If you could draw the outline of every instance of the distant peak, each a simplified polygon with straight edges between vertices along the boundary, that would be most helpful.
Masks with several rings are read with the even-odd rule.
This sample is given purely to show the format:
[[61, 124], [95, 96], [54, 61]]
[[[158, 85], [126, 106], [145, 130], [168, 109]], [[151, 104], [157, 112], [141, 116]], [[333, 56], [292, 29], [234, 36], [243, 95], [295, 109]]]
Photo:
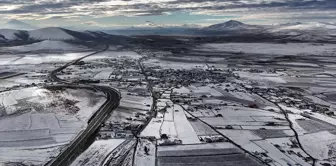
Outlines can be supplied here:
[[237, 27], [245, 25], [244, 23], [234, 20], [229, 20], [229, 21], [219, 24], [220, 25], [227, 27]]
[[244, 23], [234, 20], [230, 20], [224, 23], [231, 24], [242, 24]]
[[36, 27], [24, 22], [20, 21], [21, 20], [12, 19], [10, 20], [5, 24], [3, 25], [6, 27], [10, 29], [11, 29], [27, 30], [36, 29]]
[[14, 19], [9, 20], [7, 23], [10, 24], [24, 24], [24, 22]]
[[206, 30], [217, 31], [230, 31], [246, 29], [252, 30], [259, 29], [261, 28], [258, 26], [245, 24], [241, 22], [234, 20], [230, 20], [228, 21], [223, 23], [211, 25], [211, 26], [203, 28]]

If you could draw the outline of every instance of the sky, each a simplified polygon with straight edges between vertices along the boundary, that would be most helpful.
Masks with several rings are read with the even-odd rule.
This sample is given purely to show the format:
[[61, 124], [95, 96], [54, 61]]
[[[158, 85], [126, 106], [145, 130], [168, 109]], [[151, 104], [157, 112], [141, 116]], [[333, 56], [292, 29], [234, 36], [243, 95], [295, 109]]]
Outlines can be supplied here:
[[321, 22], [336, 23], [336, 0], [34, 0], [0, 0], [0, 23], [5, 23], [12, 19], [16, 19], [40, 27], [57, 26], [115, 28], [121, 27], [140, 26], [156, 25], [177, 26], [185, 24], [195, 24], [204, 26], [224, 22], [230, 20], [237, 20], [245, 23], [256, 24], [265, 24], [269, 25], [293, 22]]

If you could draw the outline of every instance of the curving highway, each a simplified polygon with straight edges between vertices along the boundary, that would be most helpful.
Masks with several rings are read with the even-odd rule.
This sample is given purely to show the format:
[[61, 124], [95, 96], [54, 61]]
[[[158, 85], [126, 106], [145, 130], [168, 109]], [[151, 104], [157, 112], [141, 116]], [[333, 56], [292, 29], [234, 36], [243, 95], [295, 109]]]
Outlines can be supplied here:
[[77, 135], [77, 137], [71, 141], [69, 145], [55, 158], [46, 165], [48, 166], [63, 166], [70, 165], [73, 159], [77, 153], [79, 148], [84, 144], [91, 135], [95, 133], [96, 130], [100, 127], [101, 123], [105, 121], [109, 116], [112, 111], [119, 106], [119, 103], [121, 98], [121, 94], [117, 90], [107, 86], [101, 86], [81, 84], [73, 84], [57, 77], [57, 73], [89, 56], [91, 56], [105, 51], [109, 48], [108, 45], [103, 49], [98, 51], [80, 58], [66, 64], [60, 67], [53, 71], [49, 75], [49, 79], [56, 82], [64, 84], [65, 85], [58, 85], [60, 86], [81, 88], [88, 89], [93, 89], [98, 90], [104, 92], [107, 98], [106, 102], [99, 108], [91, 118], [88, 123], [87, 128]]

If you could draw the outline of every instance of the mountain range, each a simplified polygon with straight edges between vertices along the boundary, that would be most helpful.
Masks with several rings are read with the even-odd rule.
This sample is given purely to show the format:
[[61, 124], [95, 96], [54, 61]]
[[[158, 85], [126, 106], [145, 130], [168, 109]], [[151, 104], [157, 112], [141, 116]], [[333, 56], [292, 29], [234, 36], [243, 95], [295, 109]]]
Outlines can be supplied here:
[[[157, 27], [153, 26], [149, 27], [136, 27], [117, 30], [105, 31], [76, 31], [58, 27], [51, 27], [38, 29], [25, 23], [15, 20], [11, 20], [7, 24], [18, 26], [21, 28], [13, 29], [0, 29], [0, 42], [23, 41], [41, 41], [45, 40], [62, 41], [103, 41], [109, 39], [113, 36], [120, 35], [168, 35], [206, 36], [255, 36], [257, 37], [263, 35], [263, 36], [279, 38], [287, 38], [291, 40], [304, 41], [336, 41], [336, 25], [328, 23], [302, 23], [298, 22], [268, 26], [264, 25], [249, 25], [238, 21], [232, 20], [226, 22], [205, 27], [199, 27], [195, 25], [191, 26], [187, 25], [183, 26], [177, 26], [165, 27], [161, 25]], [[23, 29], [23, 27], [28, 28], [35, 28], [35, 30], [16, 30], [19, 29]]]
[[110, 36], [111, 35], [101, 32], [89, 31], [79, 32], [57, 27], [47, 27], [49, 28], [44, 28], [33, 30], [20, 30], [4, 29], [0, 29], [0, 41], [17, 41], [32, 40], [41, 41], [45, 40], [64, 41], [72, 41], [77, 40], [88, 41], [92, 41], [106, 38]]
[[233, 20], [231, 20], [226, 22], [209, 26], [202, 29], [202, 30], [207, 31], [213, 31], [222, 32], [220, 31], [226, 32], [233, 31], [231, 32], [240, 31], [250, 31], [255, 32], [252, 30], [258, 31], [263, 30], [261, 31], [266, 31], [270, 33], [276, 32], [287, 31], [332, 31], [336, 30], [336, 24], [326, 23], [319, 23], [315, 22], [305, 23], [298, 22], [292, 23], [283, 24], [275, 25], [253, 25], [245, 24], [241, 22]]

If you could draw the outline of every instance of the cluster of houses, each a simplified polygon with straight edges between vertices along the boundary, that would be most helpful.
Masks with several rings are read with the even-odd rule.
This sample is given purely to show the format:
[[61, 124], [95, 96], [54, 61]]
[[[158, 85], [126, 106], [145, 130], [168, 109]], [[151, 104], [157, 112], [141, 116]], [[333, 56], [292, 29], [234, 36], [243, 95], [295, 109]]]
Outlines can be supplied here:
[[275, 103], [279, 103], [283, 104], [288, 107], [293, 107], [302, 110], [306, 110], [308, 109], [312, 111], [312, 112], [316, 112], [324, 114], [331, 116], [335, 116], [335, 109], [327, 105], [319, 104], [321, 103], [316, 103], [310, 99], [305, 97], [303, 94], [301, 94], [299, 89], [281, 88], [263, 88], [255, 87], [248, 89], [251, 91], [266, 98]]
[[153, 83], [157, 85], [161, 85], [163, 87], [168, 87], [187, 86], [196, 83], [205, 83], [203, 84], [212, 83], [218, 83], [225, 82], [228, 77], [232, 76], [232, 73], [220, 71], [204, 70], [203, 69], [183, 70], [177, 69], [179, 70], [169, 69], [162, 69], [160, 70], [149, 70], [148, 74]]

